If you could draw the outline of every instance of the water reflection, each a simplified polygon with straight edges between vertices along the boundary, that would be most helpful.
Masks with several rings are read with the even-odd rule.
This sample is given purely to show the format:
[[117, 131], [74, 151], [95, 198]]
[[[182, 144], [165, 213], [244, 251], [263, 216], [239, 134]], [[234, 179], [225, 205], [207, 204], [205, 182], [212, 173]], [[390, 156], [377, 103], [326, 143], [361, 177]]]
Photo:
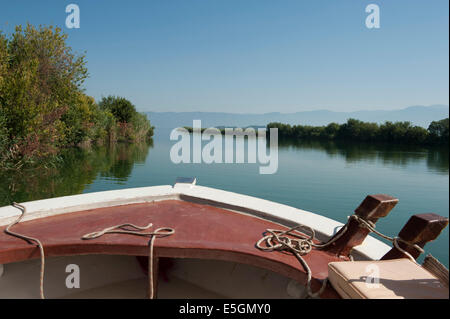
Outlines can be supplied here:
[[0, 172], [0, 206], [9, 205], [12, 201], [21, 202], [77, 194], [82, 193], [86, 186], [92, 183], [99, 177], [121, 184], [125, 183], [132, 171], [135, 164], [144, 163], [151, 147], [153, 147], [153, 140], [147, 142], [130, 144], [122, 143], [106, 146], [97, 146], [86, 149], [73, 149], [67, 150], [63, 153], [61, 162], [54, 167], [16, 171], [17, 172]]
[[[106, 180], [113, 190], [117, 188], [114, 184], [126, 185], [130, 187], [128, 179], [132, 175], [133, 167], [137, 164], [144, 164], [154, 141], [144, 143], [128, 144], [124, 143], [108, 146], [93, 147], [89, 149], [72, 149], [64, 152], [62, 162], [55, 167], [44, 169], [23, 170], [18, 172], [0, 172], [0, 206], [8, 205], [13, 201], [20, 202], [82, 193], [88, 185], [100, 180]], [[349, 163], [361, 161], [377, 162], [383, 165], [392, 165], [402, 167], [409, 165], [425, 165], [430, 172], [446, 175], [449, 171], [449, 153], [448, 148], [425, 148], [406, 146], [326, 141], [279, 140], [279, 155], [291, 151], [307, 151], [311, 150], [323, 152], [332, 158], [341, 158]], [[169, 159], [159, 157], [149, 165], [150, 171], [156, 168], [163, 175], [167, 163], [160, 163]], [[168, 151], [160, 140], [156, 153], [168, 153]], [[168, 174], [173, 173], [169, 168]]]
[[412, 146], [381, 144], [356, 143], [347, 141], [303, 141], [287, 139], [279, 140], [279, 148], [281, 152], [283, 149], [314, 150], [325, 151], [328, 156], [333, 157], [340, 157], [344, 158], [346, 162], [351, 163], [362, 161], [380, 161], [386, 165], [403, 166], [425, 162], [429, 170], [438, 173], [449, 174], [449, 147], [431, 147], [427, 148]]

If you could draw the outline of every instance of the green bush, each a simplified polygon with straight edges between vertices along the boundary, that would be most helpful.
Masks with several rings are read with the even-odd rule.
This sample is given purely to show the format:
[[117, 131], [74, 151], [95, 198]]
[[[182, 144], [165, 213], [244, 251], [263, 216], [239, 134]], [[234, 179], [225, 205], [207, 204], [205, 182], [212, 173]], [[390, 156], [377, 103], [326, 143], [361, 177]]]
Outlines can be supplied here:
[[117, 121], [121, 123], [129, 123], [132, 119], [136, 112], [135, 106], [131, 102], [126, 99], [122, 97], [110, 96], [106, 97], [103, 97], [99, 103], [100, 109], [108, 111], [113, 114]]
[[100, 109], [111, 113], [117, 122], [117, 131], [118, 135], [117, 137], [119, 141], [136, 141], [146, 139], [153, 136], [153, 128], [145, 114], [138, 113], [134, 105], [126, 99], [122, 97], [109, 96], [107, 97], [103, 97], [99, 104]]
[[154, 128], [150, 123], [146, 115], [142, 113], [135, 113], [131, 121], [134, 131], [134, 140], [142, 140], [147, 139], [153, 136], [153, 132]]

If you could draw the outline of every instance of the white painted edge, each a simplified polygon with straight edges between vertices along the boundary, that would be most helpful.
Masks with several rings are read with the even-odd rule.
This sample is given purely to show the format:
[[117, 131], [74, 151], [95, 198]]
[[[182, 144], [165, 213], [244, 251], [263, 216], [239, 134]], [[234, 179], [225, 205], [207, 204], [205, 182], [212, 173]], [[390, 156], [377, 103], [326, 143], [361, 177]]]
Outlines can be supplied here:
[[[170, 185], [158, 186], [107, 191], [82, 194], [54, 198], [20, 203], [27, 208], [27, 213], [21, 221], [25, 221], [68, 213], [93, 209], [140, 203], [171, 199], [178, 199], [179, 197]], [[0, 226], [8, 225], [16, 219], [21, 214], [20, 210], [12, 206], [0, 207]]]
[[[245, 214], [251, 214], [248, 210], [257, 212], [260, 217], [274, 218], [311, 227], [319, 234], [328, 238], [332, 236], [343, 224], [330, 218], [278, 203], [254, 197], [197, 185], [190, 187], [183, 185], [177, 184], [173, 186], [167, 185], [98, 192], [33, 201], [21, 203], [27, 210], [27, 214], [22, 221], [30, 220], [79, 211], [108, 207], [173, 199], [180, 200], [183, 195], [199, 200], [207, 201], [211, 205], [226, 205], [232, 207], [232, 211], [239, 211], [241, 207]], [[369, 235], [362, 244], [352, 249], [358, 254], [370, 260], [380, 259], [391, 247]], [[13, 222], [20, 214], [20, 210], [11, 206], [0, 207], [0, 226], [4, 226]]]

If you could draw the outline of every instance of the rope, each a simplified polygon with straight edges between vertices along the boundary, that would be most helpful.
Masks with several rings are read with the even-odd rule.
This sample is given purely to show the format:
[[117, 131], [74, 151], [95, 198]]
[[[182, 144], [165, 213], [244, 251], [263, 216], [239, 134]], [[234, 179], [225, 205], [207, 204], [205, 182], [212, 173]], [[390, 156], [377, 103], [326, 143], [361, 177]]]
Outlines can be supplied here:
[[422, 267], [438, 278], [443, 285], [448, 288], [449, 286], [449, 271], [446, 267], [430, 254], [425, 257], [424, 263], [423, 261], [422, 266]]
[[[327, 284], [328, 278], [323, 281], [322, 286], [316, 293], [313, 293], [311, 287], [312, 273], [309, 266], [301, 256], [305, 255], [311, 251], [313, 247], [320, 249], [322, 249], [332, 244], [344, 235], [349, 227], [347, 222], [343, 227], [341, 232], [339, 233], [327, 242], [318, 244], [314, 243], [315, 236], [315, 232], [311, 227], [300, 224], [285, 231], [269, 229], [265, 230], [270, 234], [265, 236], [258, 241], [256, 247], [264, 251], [274, 251], [276, 250], [281, 251], [286, 250], [292, 252], [303, 266], [307, 273], [307, 293], [309, 297], [314, 298], [318, 297], [324, 290]], [[311, 234], [309, 238], [303, 236], [299, 234], [291, 233], [292, 231], [300, 229], [298, 228], [305, 228], [309, 230]], [[297, 238], [296, 240], [282, 235], [290, 235]], [[264, 242], [266, 242], [266, 247], [260, 245]], [[274, 239], [279, 243], [276, 244], [272, 243]], [[353, 261], [353, 256], [349, 255], [350, 260]]]
[[[326, 286], [328, 278], [323, 281], [322, 286], [317, 292], [313, 293], [311, 287], [312, 273], [310, 268], [306, 262], [302, 257], [310, 252], [314, 248], [322, 249], [332, 244], [344, 235], [348, 229], [350, 220], [354, 219], [363, 227], [385, 239], [391, 241], [396, 248], [404, 254], [412, 261], [417, 264], [416, 260], [406, 251], [399, 246], [399, 241], [416, 249], [421, 253], [425, 252], [418, 244], [413, 244], [398, 237], [390, 237], [383, 234], [375, 229], [375, 224], [356, 215], [352, 215], [348, 217], [348, 222], [343, 226], [342, 231], [327, 242], [318, 244], [314, 243], [315, 236], [315, 232], [311, 227], [300, 224], [284, 231], [281, 230], [267, 229], [265, 233], [270, 233], [261, 238], [256, 244], [257, 248], [264, 251], [287, 251], [293, 253], [305, 269], [307, 274], [307, 293], [309, 297], [314, 298], [319, 296], [324, 290]], [[308, 238], [301, 234], [291, 233], [300, 228], [304, 228], [309, 230], [311, 234]], [[287, 237], [287, 234], [295, 238], [295, 239]], [[354, 261], [353, 257], [349, 255], [351, 261]], [[265, 246], [261, 245], [265, 242]]]
[[106, 234], [118, 233], [119, 234], [127, 234], [141, 236], [150, 236], [149, 247], [148, 273], [149, 283], [149, 290], [148, 294], [150, 299], [154, 299], [154, 290], [153, 267], [153, 258], [154, 244], [156, 237], [164, 237], [169, 236], [175, 233], [174, 229], [166, 227], [159, 228], [152, 232], [139, 232], [145, 230], [146, 230], [152, 227], [154, 224], [150, 223], [146, 226], [141, 227], [128, 223], [118, 225], [106, 228], [100, 231], [90, 233], [80, 237], [84, 240], [86, 240], [98, 238]]
[[[327, 278], [323, 281], [322, 286], [317, 292], [313, 293], [311, 288], [312, 272], [310, 268], [302, 256], [307, 254], [311, 251], [313, 247], [317, 246], [313, 241], [315, 234], [313, 229], [307, 226], [302, 225], [298, 225], [285, 231], [269, 229], [266, 230], [269, 234], [261, 238], [256, 244], [257, 248], [264, 251], [288, 251], [294, 254], [295, 256], [307, 272], [307, 293], [309, 297], [314, 298], [319, 296], [324, 290], [327, 283]], [[311, 237], [305, 237], [302, 235], [293, 233], [291, 232], [301, 227], [308, 228], [311, 232]], [[290, 235], [296, 238], [295, 240], [286, 236]], [[261, 245], [265, 243], [266, 246]]]
[[44, 249], [42, 243], [38, 239], [28, 236], [16, 233], [10, 230], [13, 226], [19, 223], [26, 214], [26, 207], [17, 203], [13, 202], [12, 206], [21, 210], [21, 214], [16, 221], [12, 223], [5, 229], [5, 233], [25, 240], [29, 243], [35, 242], [38, 246], [40, 251], [40, 264], [41, 262], [40, 271], [40, 298], [45, 299], [43, 286], [44, 280], [45, 258]]
[[417, 264], [417, 262], [413, 256], [408, 252], [400, 247], [399, 244], [400, 242], [404, 244], [414, 248], [420, 252], [420, 253], [424, 253], [424, 251], [421, 247], [416, 244], [411, 243], [402, 239], [399, 237], [390, 237], [385, 235], [381, 233], [375, 229], [375, 224], [360, 217], [356, 215], [352, 215], [349, 219], [352, 218], [356, 219], [360, 224], [361, 225], [377, 235], [387, 240], [392, 242], [395, 248], [396, 248], [409, 258], [411, 261]]

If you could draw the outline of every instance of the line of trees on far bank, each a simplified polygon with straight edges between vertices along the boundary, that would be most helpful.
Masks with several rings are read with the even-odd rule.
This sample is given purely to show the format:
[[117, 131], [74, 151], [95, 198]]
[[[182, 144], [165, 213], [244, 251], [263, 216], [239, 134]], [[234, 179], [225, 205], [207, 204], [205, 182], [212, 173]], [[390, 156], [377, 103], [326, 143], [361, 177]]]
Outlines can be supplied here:
[[380, 125], [376, 123], [365, 122], [355, 119], [350, 119], [344, 124], [331, 123], [326, 126], [315, 126], [293, 125], [273, 122], [267, 125], [267, 128], [278, 128], [278, 136], [282, 139], [301, 139], [305, 140], [312, 139], [335, 140], [347, 140], [365, 142], [382, 142], [423, 145], [444, 145], [448, 146], [449, 140], [449, 118], [438, 121], [434, 121], [429, 125], [428, 129], [418, 126], [414, 126], [409, 122], [392, 122], [388, 121]]
[[153, 128], [145, 115], [137, 112], [133, 104], [124, 98], [112, 96], [105, 97], [98, 103], [91, 97], [85, 94], [81, 86], [88, 76], [88, 72], [84, 55], [75, 55], [66, 43], [67, 35], [62, 33], [59, 28], [41, 26], [37, 28], [29, 24], [24, 29], [20, 26], [8, 37], [0, 32], [0, 169], [5, 168], [17, 169], [25, 165], [41, 162], [46, 158], [56, 157], [63, 148], [99, 143], [100, 144], [119, 141], [134, 141], [150, 138], [153, 134]]

